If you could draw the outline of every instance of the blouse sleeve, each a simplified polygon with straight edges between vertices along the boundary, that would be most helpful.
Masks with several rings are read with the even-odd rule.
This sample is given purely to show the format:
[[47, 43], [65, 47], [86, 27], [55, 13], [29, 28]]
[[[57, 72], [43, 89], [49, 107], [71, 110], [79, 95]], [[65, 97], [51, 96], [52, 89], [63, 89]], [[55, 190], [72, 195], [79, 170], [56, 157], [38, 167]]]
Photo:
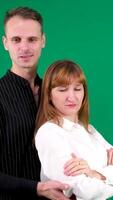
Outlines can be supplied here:
[[[113, 165], [108, 165], [102, 168], [97, 170], [98, 172], [102, 174], [106, 177], [106, 182], [105, 180], [106, 184], [108, 184], [113, 185]], [[106, 150], [112, 148], [113, 148], [113, 146], [107, 142], [101, 134], [91, 125], [90, 124], [90, 128], [91, 132], [95, 138], [97, 140], [98, 140], [99, 143], [103, 146], [104, 146], [104, 147]]]
[[64, 175], [63, 168], [64, 164], [70, 159], [71, 155], [71, 150], [67, 141], [63, 135], [59, 134], [59, 130], [57, 126], [46, 123], [46, 125], [43, 125], [38, 131], [36, 135], [35, 140], [36, 147], [38, 151], [39, 157], [41, 162], [44, 175], [49, 179], [56, 180], [66, 183], [70, 184], [70, 188], [71, 189], [66, 192], [67, 196], [69, 196], [73, 193], [78, 197], [84, 199], [84, 200], [99, 199], [99, 200], [108, 198], [112, 196], [113, 194], [113, 187], [104, 183], [104, 182], [95, 178], [91, 178], [86, 176], [84, 174], [73, 177]]
[[106, 150], [112, 148], [113, 148], [113, 146], [105, 140], [103, 136], [91, 125], [89, 125], [89, 129], [95, 138], [96, 139], [100, 142], [99, 143], [103, 145]]

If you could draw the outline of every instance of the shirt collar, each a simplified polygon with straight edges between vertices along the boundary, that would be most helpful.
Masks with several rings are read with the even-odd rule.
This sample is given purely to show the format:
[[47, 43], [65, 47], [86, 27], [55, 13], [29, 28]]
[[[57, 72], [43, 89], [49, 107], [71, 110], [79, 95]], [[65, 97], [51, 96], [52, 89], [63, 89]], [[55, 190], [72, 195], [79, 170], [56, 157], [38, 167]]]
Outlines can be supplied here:
[[[10, 70], [7, 71], [7, 76], [11, 81], [16, 82], [14, 83], [23, 86], [21, 85], [25, 86], [28, 86], [29, 84], [29, 82], [27, 80], [20, 76], [16, 74]], [[41, 86], [42, 81], [40, 77], [36, 74], [35, 81], [35, 85]]]
[[63, 118], [63, 123], [62, 127], [66, 130], [71, 131], [73, 127], [77, 128], [81, 126], [80, 125], [79, 123], [76, 123], [65, 118]]

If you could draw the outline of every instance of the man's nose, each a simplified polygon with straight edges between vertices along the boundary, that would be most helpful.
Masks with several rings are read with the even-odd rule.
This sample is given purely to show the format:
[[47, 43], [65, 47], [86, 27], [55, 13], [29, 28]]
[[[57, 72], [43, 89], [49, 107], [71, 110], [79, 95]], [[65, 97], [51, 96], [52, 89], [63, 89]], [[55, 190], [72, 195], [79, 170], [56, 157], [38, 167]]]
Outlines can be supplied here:
[[20, 46], [22, 50], [28, 50], [29, 49], [29, 45], [28, 41], [22, 41]]

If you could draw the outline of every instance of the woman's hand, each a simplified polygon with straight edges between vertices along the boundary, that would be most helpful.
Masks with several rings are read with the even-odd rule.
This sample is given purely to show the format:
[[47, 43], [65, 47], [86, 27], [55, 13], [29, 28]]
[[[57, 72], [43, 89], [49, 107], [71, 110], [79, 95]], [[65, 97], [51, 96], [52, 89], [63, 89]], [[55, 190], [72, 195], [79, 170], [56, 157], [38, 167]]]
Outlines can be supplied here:
[[107, 150], [107, 165], [113, 165], [113, 148], [109, 148], [111, 149]]
[[101, 174], [95, 170], [90, 169], [89, 165], [88, 165], [87, 161], [86, 161], [83, 159], [78, 158], [73, 154], [72, 153], [72, 158], [65, 164], [64, 169], [64, 174], [68, 176], [74, 176], [82, 174], [86, 174], [85, 175], [90, 177], [92, 178], [96, 177], [95, 178], [102, 180], [104, 180], [107, 178], [105, 177]]
[[74, 176], [87, 173], [89, 171], [89, 167], [87, 161], [86, 161], [82, 159], [78, 158], [72, 153], [72, 155], [71, 153], [72, 157], [64, 166], [64, 174], [68, 176]]
[[106, 180], [106, 177], [104, 176], [100, 173], [95, 170], [91, 170], [91, 169], [85, 173], [87, 177], [88, 176], [92, 178], [96, 178], [100, 180]]

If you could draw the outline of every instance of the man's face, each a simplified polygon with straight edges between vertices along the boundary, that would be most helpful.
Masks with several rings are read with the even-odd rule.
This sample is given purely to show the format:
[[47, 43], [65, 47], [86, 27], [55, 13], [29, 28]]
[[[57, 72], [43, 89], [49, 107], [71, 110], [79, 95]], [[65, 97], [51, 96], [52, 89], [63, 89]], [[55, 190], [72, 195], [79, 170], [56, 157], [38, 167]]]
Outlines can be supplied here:
[[28, 70], [31, 70], [36, 69], [36, 66], [41, 53], [41, 51], [45, 44], [45, 38], [41, 31], [41, 26], [37, 21], [30, 19], [24, 19], [18, 16], [14, 16], [8, 21], [5, 28], [6, 34], [6, 35], [7, 36], [3, 37], [3, 41], [5, 49], [8, 50], [12, 61], [12, 67], [16, 70], [18, 70], [24, 68], [28, 68]]

